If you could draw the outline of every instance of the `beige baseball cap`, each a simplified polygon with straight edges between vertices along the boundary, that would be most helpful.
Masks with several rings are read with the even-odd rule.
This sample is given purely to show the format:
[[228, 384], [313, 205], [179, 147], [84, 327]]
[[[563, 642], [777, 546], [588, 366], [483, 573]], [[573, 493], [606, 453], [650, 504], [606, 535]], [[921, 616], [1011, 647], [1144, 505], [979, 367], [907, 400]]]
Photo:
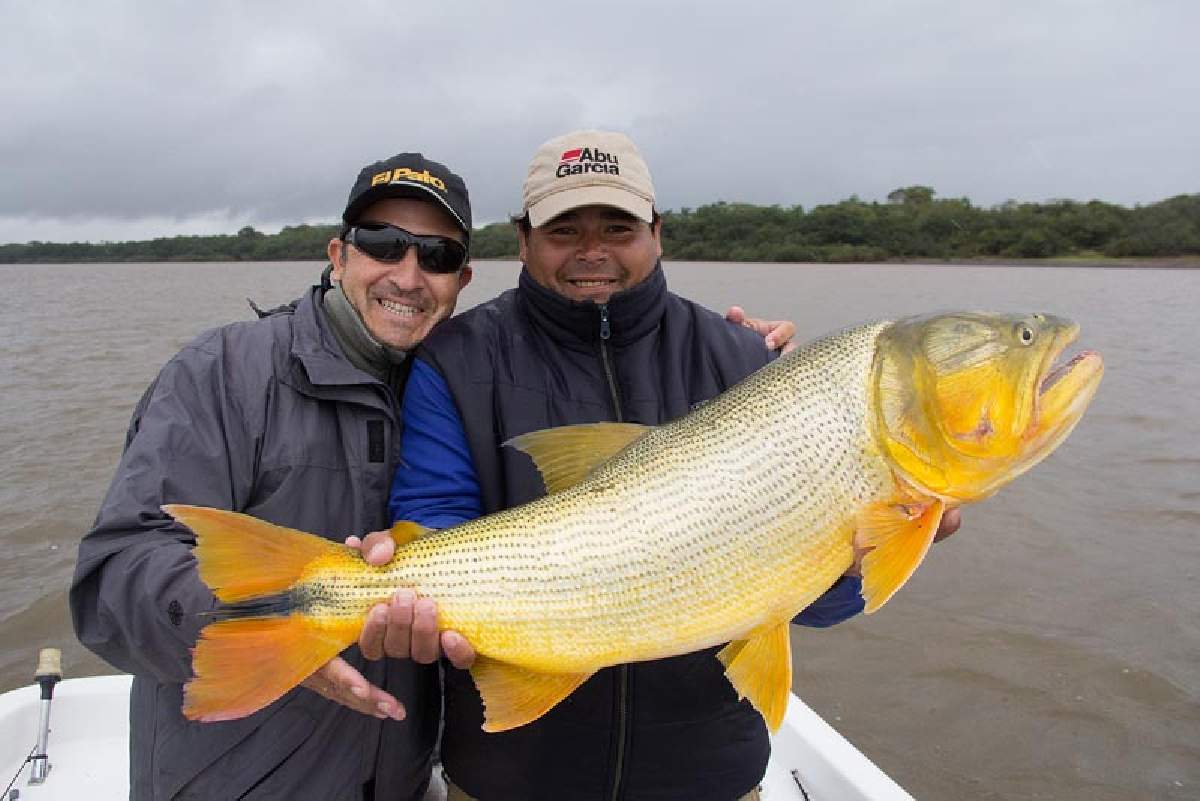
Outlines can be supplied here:
[[653, 218], [654, 189], [648, 168], [631, 140], [622, 133], [591, 130], [573, 132], [550, 140], [538, 148], [529, 166], [523, 189], [523, 211], [528, 214], [531, 226], [536, 227], [565, 212], [587, 205], [607, 205], [623, 210], [650, 224]]

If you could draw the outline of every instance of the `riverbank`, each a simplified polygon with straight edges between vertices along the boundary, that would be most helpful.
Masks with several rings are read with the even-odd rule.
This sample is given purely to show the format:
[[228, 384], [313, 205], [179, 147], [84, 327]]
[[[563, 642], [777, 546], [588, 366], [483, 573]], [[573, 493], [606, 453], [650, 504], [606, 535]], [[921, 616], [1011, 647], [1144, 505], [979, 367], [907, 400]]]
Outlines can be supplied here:
[[[1182, 195], [1132, 209], [1099, 201], [1009, 202], [989, 208], [976, 207], [964, 198], [935, 200], [929, 187], [912, 187], [889, 194], [889, 203], [867, 202], [854, 198], [809, 209], [719, 202], [694, 209], [666, 210], [661, 213], [661, 240], [665, 260], [759, 263], [986, 263], [997, 260], [1036, 263], [1041, 260], [1091, 265], [1163, 259], [1200, 263], [1200, 194]], [[162, 237], [146, 241], [0, 244], [0, 263], [60, 263], [194, 261], [290, 261], [323, 259], [330, 239], [342, 233], [339, 224], [288, 226], [271, 235], [248, 226], [231, 235]], [[495, 222], [472, 230], [470, 251], [474, 259], [516, 259], [519, 249], [516, 229], [509, 222]]]
[[1034, 259], [1003, 259], [995, 258], [964, 260], [903, 260], [883, 262], [881, 264], [894, 264], [907, 266], [926, 265], [935, 265], [973, 267], [1036, 267], [1041, 266], [1056, 267], [1108, 268], [1131, 269], [1200, 269], [1200, 257], [1128, 258], [1110, 258], [1090, 254], [1084, 255]]

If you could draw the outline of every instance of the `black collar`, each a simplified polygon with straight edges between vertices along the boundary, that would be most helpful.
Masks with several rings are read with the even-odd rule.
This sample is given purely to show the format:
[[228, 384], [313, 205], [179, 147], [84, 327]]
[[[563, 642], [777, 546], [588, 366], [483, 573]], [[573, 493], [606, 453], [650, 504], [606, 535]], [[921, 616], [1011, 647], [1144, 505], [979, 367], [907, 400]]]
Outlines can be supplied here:
[[591, 351], [601, 339], [603, 315], [607, 313], [609, 341], [614, 346], [623, 346], [650, 333], [658, 326], [666, 308], [667, 290], [661, 263], [657, 263], [645, 280], [630, 288], [614, 294], [605, 305], [599, 305], [591, 301], [573, 301], [539, 284], [524, 266], [519, 278], [518, 291], [524, 307], [536, 325], [545, 330], [554, 340], [566, 345], [584, 346]]

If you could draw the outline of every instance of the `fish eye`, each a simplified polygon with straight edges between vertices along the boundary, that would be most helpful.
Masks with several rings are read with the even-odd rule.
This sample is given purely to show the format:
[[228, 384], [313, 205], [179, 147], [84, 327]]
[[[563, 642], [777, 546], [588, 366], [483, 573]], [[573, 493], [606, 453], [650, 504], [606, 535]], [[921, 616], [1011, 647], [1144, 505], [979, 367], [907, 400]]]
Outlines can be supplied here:
[[1017, 331], [1016, 331], [1018, 338], [1023, 345], [1030, 345], [1033, 341], [1035, 337], [1035, 333], [1032, 327], [1024, 323], [1022, 323], [1017, 325]]

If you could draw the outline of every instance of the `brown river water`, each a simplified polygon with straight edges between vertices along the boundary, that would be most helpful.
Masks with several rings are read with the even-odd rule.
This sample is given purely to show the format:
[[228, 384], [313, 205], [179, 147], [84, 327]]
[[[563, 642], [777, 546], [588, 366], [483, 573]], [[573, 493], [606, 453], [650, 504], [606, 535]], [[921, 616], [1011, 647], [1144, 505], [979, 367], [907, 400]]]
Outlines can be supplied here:
[[[831, 629], [794, 631], [795, 691], [918, 799], [1200, 799], [1200, 376], [1196, 353], [1200, 270], [1037, 266], [671, 264], [666, 268], [672, 289], [721, 311], [735, 300], [759, 316], [793, 318], [803, 340], [868, 319], [955, 308], [1054, 312], [1077, 320], [1084, 330], [1078, 345], [1104, 354], [1107, 374], [1092, 407], [1070, 439], [1047, 461], [990, 500], [965, 510], [961, 533], [936, 547], [912, 581], [880, 612]], [[91, 523], [110, 478], [133, 405], [163, 362], [202, 329], [251, 316], [245, 298], [272, 305], [294, 298], [317, 277], [323, 265], [312, 262], [0, 266], [0, 400], [0, 692], [30, 682], [39, 647], [61, 646], [69, 677], [111, 671], [74, 641], [64, 601], [79, 538]], [[464, 309], [514, 284], [518, 266], [510, 262], [481, 262], [460, 306]]]

